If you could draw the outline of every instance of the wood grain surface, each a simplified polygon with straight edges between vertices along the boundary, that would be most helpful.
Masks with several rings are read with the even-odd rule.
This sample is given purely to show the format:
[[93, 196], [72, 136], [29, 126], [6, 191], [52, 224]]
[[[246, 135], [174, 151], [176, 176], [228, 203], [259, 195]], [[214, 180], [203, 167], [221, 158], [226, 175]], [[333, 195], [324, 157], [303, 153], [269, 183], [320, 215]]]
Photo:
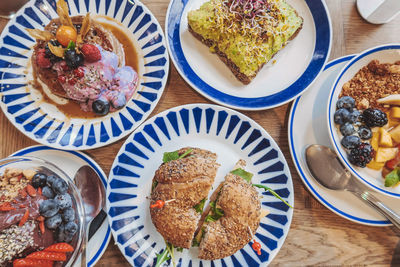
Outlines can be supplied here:
[[[391, 227], [373, 227], [356, 224], [336, 215], [320, 204], [304, 187], [296, 171], [290, 156], [287, 133], [287, 124], [291, 103], [269, 110], [243, 113], [252, 118], [267, 130], [279, 145], [285, 156], [291, 170], [295, 191], [295, 206], [294, 215], [290, 231], [282, 248], [270, 266], [400, 266], [400, 246], [399, 239]], [[360, 17], [357, 11], [354, 0], [326, 0], [332, 20], [333, 32], [333, 41], [330, 59], [359, 52], [376, 45], [392, 42], [400, 42], [400, 16], [388, 24], [380, 25], [369, 24]], [[153, 115], [172, 107], [183, 104], [192, 103], [212, 103], [191, 89], [178, 74], [171, 62], [170, 73], [168, 83], [162, 98], [154, 111]], [[36, 144], [21, 133], [9, 122], [2, 112], [0, 118], [0, 156], [5, 157], [17, 150]], [[103, 148], [85, 151], [99, 163], [107, 174], [115, 156], [125, 139]], [[129, 266], [112, 239], [110, 245], [97, 266]], [[152, 11], [164, 29], [166, 11], [169, 2], [165, 0], [143, 0], [144, 4]], [[7, 20], [0, 19], [0, 31], [6, 26]]]

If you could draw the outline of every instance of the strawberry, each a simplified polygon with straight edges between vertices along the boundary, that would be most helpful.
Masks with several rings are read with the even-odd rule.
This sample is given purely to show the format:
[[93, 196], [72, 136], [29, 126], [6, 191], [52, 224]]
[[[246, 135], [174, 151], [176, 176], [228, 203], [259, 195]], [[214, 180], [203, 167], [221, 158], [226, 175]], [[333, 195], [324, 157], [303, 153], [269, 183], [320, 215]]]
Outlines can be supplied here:
[[23, 190], [22, 188], [19, 192], [20, 197], [23, 199], [25, 199], [27, 195], [27, 192], [25, 187]]
[[28, 219], [29, 217], [29, 210], [27, 209], [24, 214], [19, 223], [19, 227], [23, 226]]
[[37, 191], [36, 190], [32, 185], [28, 184], [26, 187], [26, 190], [28, 194], [32, 197], [35, 197], [37, 195]]
[[30, 259], [25, 258], [23, 259], [17, 259], [13, 261], [13, 267], [32, 267], [30, 266], [37, 267], [52, 267], [54, 262], [46, 260]]
[[9, 202], [7, 202], [0, 205], [0, 211], [8, 211], [15, 210], [15, 208], [11, 206], [11, 203]]
[[39, 222], [39, 228], [42, 234], [46, 233], [45, 232], [45, 227], [44, 220], [43, 220]]
[[53, 252], [45, 251], [36, 251], [38, 252], [34, 252], [28, 255], [26, 258], [33, 259], [45, 260], [56, 261], [66, 261], [66, 254], [64, 253]]
[[50, 246], [45, 249], [44, 250], [44, 251], [57, 252], [73, 252], [74, 250], [74, 248], [72, 246], [67, 243], [57, 243]]
[[49, 58], [47, 58], [44, 50], [40, 49], [37, 54], [36, 58], [36, 62], [39, 67], [44, 68], [49, 68], [53, 65], [52, 64]]
[[84, 44], [81, 49], [82, 54], [83, 52], [84, 57], [87, 62], [95, 62], [100, 60], [101, 59], [101, 55], [100, 51], [95, 45], [89, 44]]

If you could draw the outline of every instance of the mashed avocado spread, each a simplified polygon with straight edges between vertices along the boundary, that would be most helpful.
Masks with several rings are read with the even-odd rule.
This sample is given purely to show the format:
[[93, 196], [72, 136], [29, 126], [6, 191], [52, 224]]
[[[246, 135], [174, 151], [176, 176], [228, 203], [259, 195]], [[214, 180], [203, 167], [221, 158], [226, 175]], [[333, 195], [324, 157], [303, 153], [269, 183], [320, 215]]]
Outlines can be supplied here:
[[260, 67], [271, 59], [275, 53], [282, 49], [290, 38], [302, 25], [303, 21], [294, 8], [282, 0], [250, 0], [246, 1], [238, 0], [211, 0], [202, 5], [198, 10], [193, 10], [188, 13], [188, 24], [194, 32], [200, 35], [205, 39], [213, 42], [215, 46], [210, 48], [213, 52], [217, 49], [226, 55], [233, 63], [239, 67], [240, 71], [247, 76], [255, 76]]

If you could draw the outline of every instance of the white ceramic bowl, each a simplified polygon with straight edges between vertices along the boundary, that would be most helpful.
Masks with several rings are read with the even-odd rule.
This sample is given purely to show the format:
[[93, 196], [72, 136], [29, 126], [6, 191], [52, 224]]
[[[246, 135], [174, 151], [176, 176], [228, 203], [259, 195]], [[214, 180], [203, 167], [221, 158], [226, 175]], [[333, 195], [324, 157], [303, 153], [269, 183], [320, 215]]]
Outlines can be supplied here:
[[329, 135], [334, 148], [339, 158], [347, 169], [364, 184], [376, 191], [396, 198], [400, 198], [400, 187], [398, 186], [393, 188], [384, 186], [384, 179], [383, 179], [380, 171], [375, 171], [368, 168], [361, 168], [354, 165], [349, 162], [346, 151], [342, 146], [340, 142], [342, 138], [340, 132], [334, 122], [333, 116], [336, 110], [336, 103], [344, 83], [352, 79], [357, 72], [363, 67], [367, 65], [370, 61], [375, 59], [382, 63], [393, 63], [400, 60], [400, 44], [387, 44], [375, 47], [362, 52], [351, 60], [341, 71], [335, 81], [329, 95], [327, 115], [328, 127]]

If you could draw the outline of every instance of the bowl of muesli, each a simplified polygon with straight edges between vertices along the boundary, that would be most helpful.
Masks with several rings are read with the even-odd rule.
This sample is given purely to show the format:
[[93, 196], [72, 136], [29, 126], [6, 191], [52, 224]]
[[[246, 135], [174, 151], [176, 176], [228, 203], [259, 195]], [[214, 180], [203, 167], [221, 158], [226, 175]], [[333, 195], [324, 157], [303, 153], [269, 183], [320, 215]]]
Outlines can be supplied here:
[[58, 167], [49, 162], [33, 157], [10, 157], [0, 160], [0, 266], [34, 266], [38, 267], [45, 266], [72, 266], [80, 255], [82, 248], [82, 238], [84, 234], [84, 211], [82, 199], [78, 191], [70, 177]]
[[329, 134], [334, 148], [339, 158], [347, 169], [357, 178], [369, 187], [379, 192], [393, 197], [400, 198], [400, 153], [400, 44], [386, 44], [369, 49], [354, 57], [343, 69], [337, 77], [332, 87], [328, 102], [327, 118]]

